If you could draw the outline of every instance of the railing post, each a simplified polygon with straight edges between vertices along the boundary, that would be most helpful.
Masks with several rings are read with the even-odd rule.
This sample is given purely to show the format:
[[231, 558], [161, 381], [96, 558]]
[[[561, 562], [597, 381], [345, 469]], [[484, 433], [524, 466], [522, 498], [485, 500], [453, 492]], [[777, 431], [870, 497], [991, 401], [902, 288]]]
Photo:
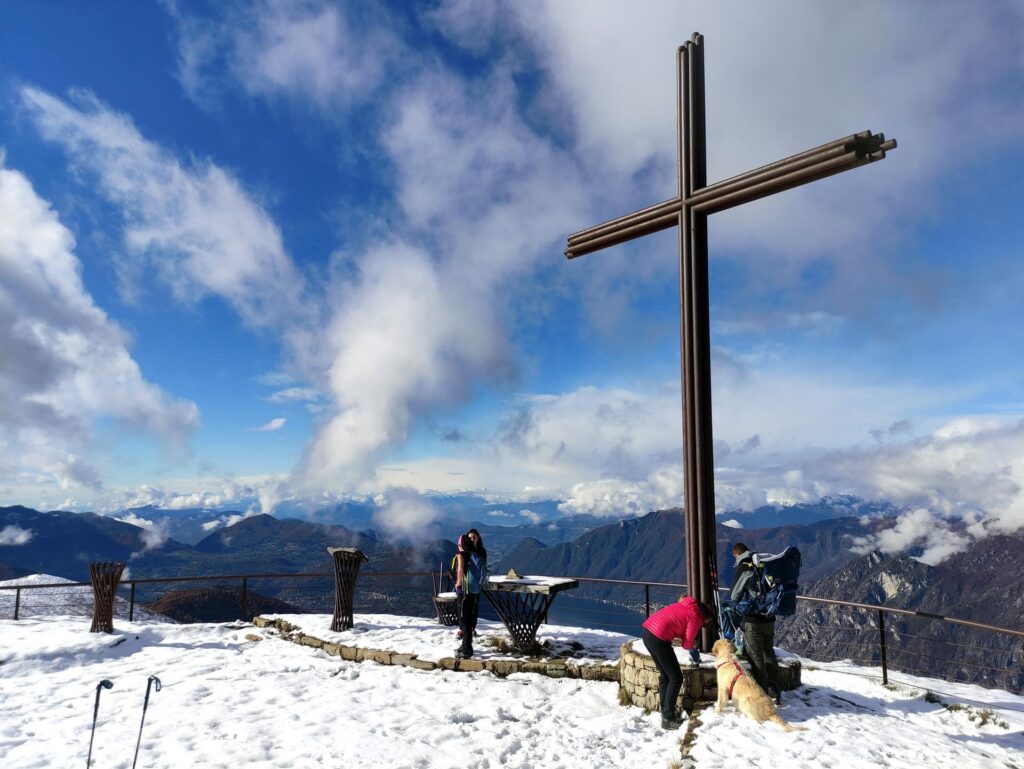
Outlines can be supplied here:
[[16, 595], [14, 611], [14, 620], [19, 620], [20, 602], [20, 598], [21, 590], [19, 587], [16, 591]]
[[650, 600], [650, 585], [645, 583], [645, 615], [648, 619], [651, 613]]
[[887, 655], [885, 633], [885, 620], [883, 611], [879, 608], [878, 613], [878, 620], [880, 647], [880, 654], [882, 673], [882, 681], [883, 685], [888, 685], [887, 670]]
[[247, 605], [247, 578], [243, 577], [242, 581], [241, 598], [241, 619], [244, 621], [249, 621], [246, 619]]
[[133, 622], [135, 599], [136, 584], [133, 580], [130, 584], [129, 614], [129, 622]]

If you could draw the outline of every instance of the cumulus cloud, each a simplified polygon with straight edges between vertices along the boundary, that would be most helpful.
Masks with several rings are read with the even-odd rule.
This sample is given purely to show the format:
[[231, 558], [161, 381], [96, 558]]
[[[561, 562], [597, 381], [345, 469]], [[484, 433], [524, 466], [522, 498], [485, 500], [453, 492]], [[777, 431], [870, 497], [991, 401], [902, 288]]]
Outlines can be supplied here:
[[0, 546], [16, 546], [26, 544], [32, 540], [34, 533], [32, 530], [22, 528], [16, 525], [9, 525], [0, 529]]
[[539, 524], [541, 520], [540, 514], [528, 509], [523, 509], [519, 511], [519, 515], [533, 525]]
[[143, 547], [140, 551], [132, 553], [131, 557], [135, 558], [153, 549], [160, 547], [169, 539], [171, 520], [166, 517], [151, 520], [137, 516], [133, 513], [128, 513], [114, 519], [143, 529], [140, 538]]
[[254, 429], [257, 431], [262, 431], [266, 432], [279, 430], [285, 425], [286, 419], [282, 417], [277, 417], [262, 425]]
[[89, 457], [94, 420], [106, 417], [123, 421], [179, 445], [199, 424], [198, 408], [192, 402], [174, 399], [146, 380], [129, 350], [129, 336], [99, 308], [81, 281], [81, 264], [74, 252], [75, 240], [48, 203], [39, 197], [28, 180], [17, 171], [5, 168], [0, 154], [0, 359], [4, 361], [0, 374], [0, 445], [5, 455], [18, 460], [0, 464], [0, 471], [8, 480], [27, 473], [65, 489], [76, 486], [99, 487], [100, 473]]
[[[215, 509], [234, 506], [250, 508], [259, 506], [259, 501], [263, 495], [280, 484], [280, 480], [275, 478], [266, 478], [253, 481], [209, 481], [197, 480], [181, 481], [180, 485], [189, 491], [145, 484], [127, 489], [111, 489], [105, 509], [111, 511], [148, 507], [175, 510], [194, 508]], [[271, 507], [262, 512], [270, 512]]]
[[393, 489], [377, 497], [378, 509], [373, 513], [372, 520], [375, 525], [395, 538], [411, 540], [422, 540], [432, 529], [432, 525], [442, 517], [442, 511], [425, 497], [414, 491], [398, 489]]
[[235, 514], [222, 516], [215, 519], [205, 522], [201, 526], [202, 530], [208, 532], [213, 531], [219, 528], [224, 528], [229, 527], [243, 520], [250, 516], [243, 514]]
[[[862, 228], [865, 220], [893, 227], [907, 210], [930, 201], [926, 186], [934, 177], [965, 157], [961, 137], [974, 136], [971, 152], [1013, 137], [1021, 125], [1021, 109], [1007, 109], [998, 92], [1005, 78], [1019, 75], [1023, 65], [1016, 42], [1024, 28], [1024, 14], [1006, 3], [966, 19], [956, 8], [911, 3], [898, 6], [877, 2], [851, 7], [794, 1], [786, 14], [769, 7], [727, 2], [706, 6], [649, 4], [644, 13], [632, 6], [579, 4], [548, 0], [529, 4], [509, 2], [504, 5], [543, 60], [545, 70], [571, 120], [581, 149], [621, 174], [633, 174], [654, 159], [674, 176], [675, 148], [674, 51], [687, 30], [699, 30], [707, 36], [708, 180], [721, 179], [866, 127], [890, 132], [901, 140], [898, 172], [891, 168], [844, 175], [841, 184], [820, 183], [729, 214], [729, 225], [715, 234], [731, 245], [755, 245], [761, 258], [765, 249], [799, 258], [849, 245], [877, 236], [877, 228]], [[951, 98], [959, 99], [964, 109], [950, 110]], [[484, 21], [494, 18], [490, 9], [479, 12]], [[617, 108], [609, 108], [609, 93], [615, 94]], [[661, 186], [663, 198], [675, 191]]]
[[386, 23], [354, 25], [345, 8], [323, 0], [260, 0], [246, 4], [223, 4], [212, 18], [192, 15], [190, 4], [169, 0], [164, 3], [178, 27], [178, 74], [184, 90], [201, 104], [211, 104], [232, 81], [240, 83], [250, 95], [276, 97], [289, 95], [306, 100], [321, 109], [338, 109], [372, 96], [389, 72], [401, 64], [398, 46]]
[[652, 473], [645, 479], [637, 481], [625, 481], [618, 479], [604, 479], [575, 485], [570, 491], [568, 498], [558, 505], [560, 512], [569, 515], [585, 513], [598, 516], [619, 517], [630, 515], [644, 515], [653, 510], [664, 509], [681, 506], [683, 498], [682, 473], [681, 469], [666, 467]]
[[923, 508], [918, 508], [899, 516], [894, 526], [869, 536], [854, 538], [853, 552], [863, 555], [876, 550], [885, 553], [900, 553], [912, 547], [922, 547], [922, 552], [917, 560], [930, 565], [936, 565], [946, 558], [967, 548], [972, 543], [972, 538], [951, 530], [947, 522], [930, 510]]
[[42, 135], [66, 149], [74, 164], [95, 177], [98, 191], [120, 208], [124, 221], [124, 247], [138, 268], [143, 265], [160, 275], [179, 300], [188, 303], [207, 295], [221, 296], [254, 328], [294, 323], [312, 309], [303, 298], [305, 288], [303, 279], [284, 250], [280, 231], [266, 211], [249, 196], [235, 177], [210, 161], [194, 160], [186, 165], [140, 134], [128, 116], [115, 112], [89, 93], [76, 92], [69, 103], [36, 88], [24, 87], [20, 92], [23, 105]]

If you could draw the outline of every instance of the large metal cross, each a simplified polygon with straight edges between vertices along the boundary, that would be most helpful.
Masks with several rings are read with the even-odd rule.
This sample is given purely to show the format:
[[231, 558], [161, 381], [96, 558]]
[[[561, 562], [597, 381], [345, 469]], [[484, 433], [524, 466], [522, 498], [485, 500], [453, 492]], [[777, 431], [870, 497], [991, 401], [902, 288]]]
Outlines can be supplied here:
[[[751, 201], [884, 158], [886, 151], [896, 148], [896, 142], [869, 131], [860, 132], [708, 186], [706, 182], [706, 150], [703, 35], [696, 33], [677, 52], [678, 116], [678, 192], [674, 198], [569, 236], [565, 254], [570, 259], [678, 225], [680, 234], [681, 352], [684, 449], [685, 525], [687, 583], [690, 595], [711, 605], [716, 605], [717, 585], [711, 385], [707, 231], [707, 215]], [[711, 634], [703, 633], [702, 646], [707, 650]]]

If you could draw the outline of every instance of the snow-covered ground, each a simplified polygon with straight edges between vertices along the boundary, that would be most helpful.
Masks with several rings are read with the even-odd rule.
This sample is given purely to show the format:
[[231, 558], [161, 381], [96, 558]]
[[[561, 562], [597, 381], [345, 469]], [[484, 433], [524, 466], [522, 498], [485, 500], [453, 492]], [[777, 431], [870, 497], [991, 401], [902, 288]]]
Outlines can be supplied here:
[[[93, 752], [94, 767], [131, 767], [148, 675], [160, 676], [164, 688], [150, 697], [138, 767], [393, 767], [526, 768], [667, 767], [680, 760], [680, 732], [662, 732], [658, 716], [619, 705], [615, 683], [548, 678], [524, 673], [500, 680], [488, 673], [466, 673], [347, 662], [280, 639], [275, 633], [240, 624], [190, 625], [117, 621], [114, 635], [88, 634], [88, 618], [52, 616], [0, 622], [0, 755], [4, 769], [80, 766], [86, 759], [97, 683], [107, 677], [115, 687], [102, 693]], [[705, 709], [691, 752], [697, 767], [957, 767], [1024, 767], [1024, 698], [996, 691], [899, 676], [899, 680], [926, 685], [939, 699], [907, 684], [886, 689], [864, 669], [838, 664], [804, 670], [804, 687], [786, 695], [782, 716], [808, 731], [788, 734], [773, 725], [757, 725], [730, 709], [721, 716]], [[449, 656], [454, 648], [454, 633], [418, 619], [355, 615], [360, 645], [414, 652], [423, 656]], [[592, 640], [594, 631], [548, 627], [540, 636], [578, 638], [590, 654], [618, 652], [616, 642]]]
[[[407, 654], [416, 654], [420, 659], [436, 661], [444, 657], [453, 657], [460, 643], [455, 636], [456, 628], [440, 626], [435, 619], [387, 615], [358, 615], [359, 621], [349, 631], [331, 632], [331, 615], [301, 614], [267, 614], [263, 617], [282, 619], [297, 627], [305, 634], [330, 642], [371, 649], [387, 650]], [[553, 654], [570, 657], [578, 664], [617, 664], [621, 645], [635, 639], [631, 636], [603, 630], [566, 627], [554, 625], [541, 625], [535, 638]], [[513, 659], [513, 654], [496, 646], [493, 641], [509, 641], [511, 637], [500, 622], [480, 620], [477, 627], [478, 638], [474, 640], [474, 659]]]

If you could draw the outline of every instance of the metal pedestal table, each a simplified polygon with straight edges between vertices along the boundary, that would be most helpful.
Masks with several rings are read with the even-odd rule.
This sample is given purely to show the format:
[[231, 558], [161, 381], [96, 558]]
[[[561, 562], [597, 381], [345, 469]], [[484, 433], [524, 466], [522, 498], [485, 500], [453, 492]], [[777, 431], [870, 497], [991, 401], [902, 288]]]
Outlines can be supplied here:
[[508, 630], [517, 648], [523, 652], [530, 652], [535, 646], [536, 629], [546, 620], [548, 610], [558, 592], [579, 587], [575, 579], [538, 576], [528, 576], [514, 579], [499, 576], [490, 578], [483, 592]]

